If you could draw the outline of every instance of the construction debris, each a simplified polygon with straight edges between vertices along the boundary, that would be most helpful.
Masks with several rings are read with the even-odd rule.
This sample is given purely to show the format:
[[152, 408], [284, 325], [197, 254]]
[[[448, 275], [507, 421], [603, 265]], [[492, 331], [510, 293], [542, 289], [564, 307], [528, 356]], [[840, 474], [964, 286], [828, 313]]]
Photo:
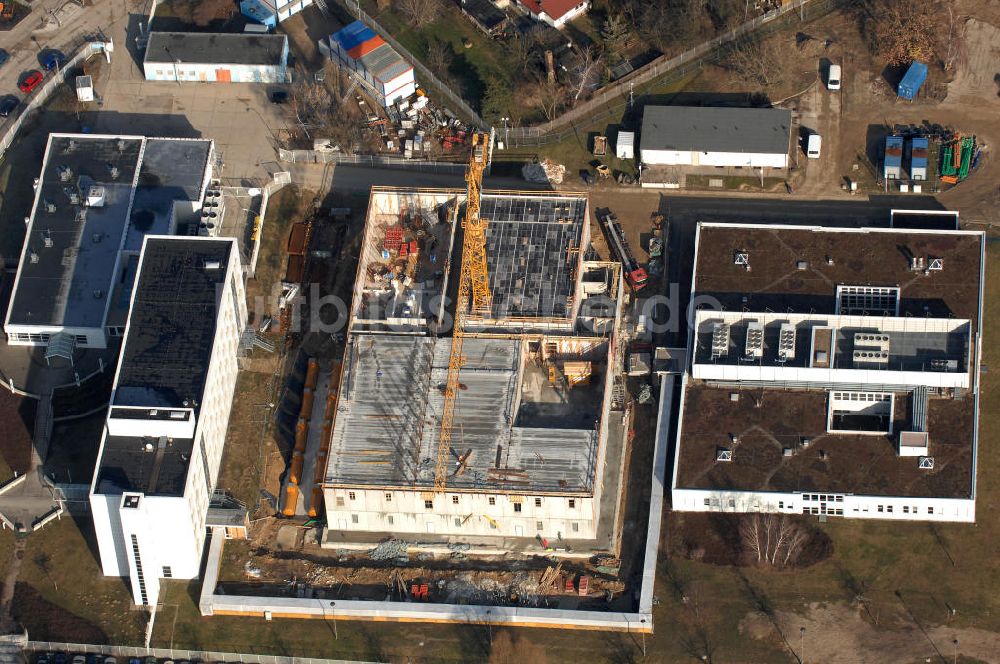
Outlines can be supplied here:
[[540, 162], [536, 162], [525, 164], [522, 168], [522, 175], [526, 181], [545, 184], [561, 184], [565, 175], [566, 167], [547, 159]]
[[369, 557], [374, 560], [383, 560], [408, 559], [408, 555], [407, 550], [410, 544], [403, 540], [389, 539], [380, 543], [373, 549], [368, 552]]

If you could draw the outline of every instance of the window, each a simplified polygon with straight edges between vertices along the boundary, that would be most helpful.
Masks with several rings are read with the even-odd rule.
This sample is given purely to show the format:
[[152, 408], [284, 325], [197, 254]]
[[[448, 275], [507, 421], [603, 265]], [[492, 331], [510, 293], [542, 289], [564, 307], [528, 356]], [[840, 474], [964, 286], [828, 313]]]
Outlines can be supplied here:
[[342, 507], [345, 505], [345, 501], [343, 497], [341, 496], [337, 496], [336, 499], [336, 504], [338, 507]]
[[490, 528], [493, 529], [497, 529], [497, 526], [495, 521], [491, 521], [490, 524]]
[[172, 568], [169, 566], [163, 566], [162, 569], [162, 577], [165, 578], [172, 578]]
[[778, 505], [779, 509], [784, 509], [784, 503], [783, 501], [779, 501]]
[[572, 522], [571, 527], [572, 525], [572, 531], [575, 532], [579, 532], [579, 523], [577, 522]]
[[576, 504], [575, 499], [569, 499], [568, 502], [568, 507], [571, 509], [575, 508]]
[[932, 506], [928, 506], [927, 511], [928, 514], [932, 514], [934, 513], [934, 509]]
[[352, 524], [358, 524], [359, 522], [359, 517], [356, 513], [351, 515], [351, 520]]
[[452, 498], [452, 504], [459, 504], [459, 496], [457, 495], [453, 495]]
[[536, 521], [536, 530], [540, 532], [541, 531], [542, 531], [544, 526], [542, 521]]
[[392, 494], [390, 493], [386, 493], [385, 496], [385, 501], [387, 502], [391, 502], [392, 500]]
[[[710, 500], [709, 498], [704, 498], [704, 504], [705, 506], [709, 506], [711, 501]], [[571, 500], [570, 502], [572, 503], [573, 501]], [[569, 506], [572, 507], [572, 504]]]
[[495, 500], [496, 501], [495, 497], [492, 497], [492, 496], [488, 498], [488, 503], [490, 506], [494, 506], [496, 504]]
[[729, 499], [728, 503], [730, 508], [735, 508], [735, 499]]
[[356, 494], [354, 491], [350, 491], [348, 494], [348, 498], [353, 501], [356, 499]]
[[424, 503], [425, 509], [429, 510], [433, 509], [433, 500], [425, 500]]
[[918, 512], [918, 508], [915, 506], [914, 505], [911, 509], [911, 511], [913, 514], [917, 514]]
[[522, 504], [520, 503], [514, 503], [514, 512], [519, 513], [521, 512], [522, 508]]
[[888, 505], [886, 508], [886, 512], [891, 513], [893, 512], [893, 507], [892, 505]]
[[903, 513], [909, 513], [909, 507], [907, 506], [903, 506]]
[[835, 498], [835, 501], [838, 502], [843, 502], [843, 498], [845, 498], [841, 495], [837, 495]]
[[542, 499], [536, 497], [534, 501], [535, 503], [535, 507], [541, 507], [542, 503]]
[[454, 523], [455, 527], [461, 527], [462, 523], [461, 518], [457, 517], [455, 518], [454, 519]]
[[388, 515], [387, 517], [387, 521], [389, 525], [393, 525], [394, 523], [394, 516], [392, 515]]

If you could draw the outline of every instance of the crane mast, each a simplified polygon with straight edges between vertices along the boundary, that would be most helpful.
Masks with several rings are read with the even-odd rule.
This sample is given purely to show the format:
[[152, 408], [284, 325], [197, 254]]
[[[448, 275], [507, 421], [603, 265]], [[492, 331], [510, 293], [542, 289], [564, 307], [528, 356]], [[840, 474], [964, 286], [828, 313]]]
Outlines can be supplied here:
[[486, 222], [480, 216], [482, 178], [488, 161], [488, 134], [476, 132], [472, 137], [472, 150], [466, 175], [467, 191], [466, 213], [463, 222], [463, 240], [459, 284], [447, 378], [445, 388], [435, 469], [434, 492], [444, 492], [447, 483], [448, 459], [450, 452], [456, 402], [458, 394], [460, 372], [465, 360], [462, 353], [464, 338], [464, 321], [467, 309], [480, 316], [488, 316], [492, 308], [492, 297], [489, 286], [486, 256]]

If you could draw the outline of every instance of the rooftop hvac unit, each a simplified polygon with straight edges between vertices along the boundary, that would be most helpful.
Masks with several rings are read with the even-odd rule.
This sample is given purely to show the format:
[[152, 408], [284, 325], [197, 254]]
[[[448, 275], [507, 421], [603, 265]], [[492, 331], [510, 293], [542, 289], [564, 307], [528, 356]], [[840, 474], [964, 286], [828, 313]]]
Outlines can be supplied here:
[[745, 355], [749, 358], [761, 358], [763, 354], [763, 337], [764, 329], [762, 324], [758, 321], [751, 321], [747, 327], [747, 333], [745, 347]]
[[888, 365], [889, 357], [889, 353], [885, 351], [875, 350], [855, 350], [853, 353], [853, 360], [855, 365], [861, 365], [883, 367]]
[[43, 232], [43, 246], [50, 249], [53, 245], [53, 240], [50, 231], [47, 230]]
[[712, 340], [712, 358], [714, 359], [727, 356], [729, 351], [730, 333], [730, 328], [729, 324], [722, 322], [718, 322], [713, 325]]
[[750, 268], [749, 257], [749, 253], [745, 251], [738, 251], [734, 253], [734, 265], [739, 266], [743, 266], [748, 272]]
[[779, 360], [784, 361], [793, 360], [795, 356], [796, 328], [792, 323], [782, 323], [780, 329], [778, 347], [778, 356]]
[[866, 349], [877, 350], [885, 352], [889, 352], [890, 342], [890, 337], [888, 334], [876, 333], [856, 333], [854, 336], [854, 347], [857, 349]]
[[104, 206], [105, 202], [105, 191], [104, 187], [95, 185], [88, 188], [86, 204], [89, 207], [99, 208]]
[[958, 361], [955, 359], [950, 359], [937, 358], [930, 360], [929, 367], [931, 371], [946, 372], [953, 372], [958, 370]]

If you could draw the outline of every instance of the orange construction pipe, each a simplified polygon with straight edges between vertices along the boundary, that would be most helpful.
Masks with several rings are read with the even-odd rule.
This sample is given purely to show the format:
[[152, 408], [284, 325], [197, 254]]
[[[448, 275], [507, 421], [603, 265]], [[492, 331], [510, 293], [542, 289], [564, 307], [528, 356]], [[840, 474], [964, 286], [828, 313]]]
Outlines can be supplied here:
[[317, 455], [314, 470], [314, 483], [318, 485], [322, 483], [325, 479], [327, 453], [321, 449]]
[[308, 360], [305, 382], [305, 386], [311, 389], [316, 389], [319, 366], [317, 360], [313, 358]]
[[317, 486], [312, 488], [310, 504], [307, 513], [311, 517], [317, 517], [322, 508], [323, 500], [323, 492], [321, 488]]
[[294, 447], [294, 452], [304, 453], [306, 449], [306, 445], [308, 436], [308, 421], [300, 418], [296, 426], [295, 442]]
[[285, 516], [294, 516], [296, 511], [299, 491], [298, 487], [293, 484], [287, 484], [285, 492], [285, 503], [282, 512]]
[[307, 419], [310, 419], [314, 400], [314, 393], [313, 388], [305, 387], [303, 391], [301, 407], [300, 408], [300, 417]]
[[301, 477], [303, 468], [304, 460], [302, 453], [295, 451], [297, 452], [293, 452], [292, 460], [290, 465], [288, 481], [292, 484], [299, 484]]

